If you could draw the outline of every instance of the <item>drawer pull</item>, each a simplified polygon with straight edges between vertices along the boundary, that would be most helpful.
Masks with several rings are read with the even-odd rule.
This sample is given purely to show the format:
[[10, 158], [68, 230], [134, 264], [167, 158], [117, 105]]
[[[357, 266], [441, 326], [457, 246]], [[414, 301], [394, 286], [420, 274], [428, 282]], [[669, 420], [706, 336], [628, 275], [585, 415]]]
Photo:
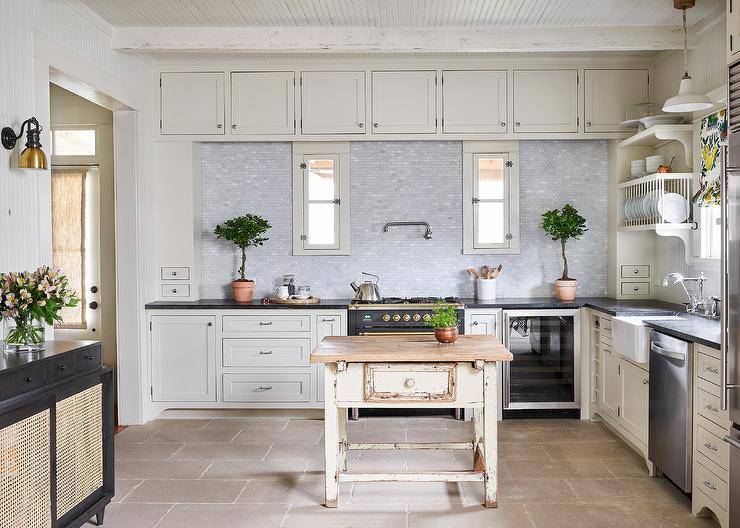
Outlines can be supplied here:
[[269, 355], [273, 354], [273, 352], [272, 350], [266, 351], [262, 351], [262, 350], [258, 352], [260, 353], [258, 354], [263, 355]]
[[260, 386], [255, 390], [261, 392], [265, 391], [272, 390], [273, 387], [271, 386]]
[[272, 321], [264, 322], [266, 321], [260, 321], [259, 324], [261, 326], [269, 326], [273, 324]]
[[404, 386], [409, 389], [414, 387], [415, 383], [415, 380], [412, 378], [406, 378], [404, 382]]
[[703, 485], [709, 489], [715, 491], [717, 490], [717, 488], [711, 481], [705, 480], [704, 482], [703, 480]]
[[718, 451], [718, 449], [717, 447], [712, 445], [712, 444], [708, 442], [704, 444], [704, 447], [712, 451]]
[[322, 318], [321, 321], [324, 322], [335, 322], [335, 318]]
[[473, 324], [473, 326], [477, 326], [479, 325], [479, 321], [475, 321], [471, 324]]
[[707, 367], [704, 369], [706, 373], [707, 372], [714, 374], [718, 374], [719, 372], [718, 368]]
[[171, 293], [176, 294], [178, 290], [176, 288], [172, 288], [171, 291]]
[[649, 383], [649, 380], [645, 379], [643, 379], [643, 384], [646, 385]]
[[88, 360], [92, 360], [94, 359], [94, 355], [88, 355], [84, 357], [86, 358], [84, 359]]
[[633, 290], [636, 292], [639, 291], [639, 287], [638, 286], [634, 286]]
[[28, 383], [31, 383], [33, 380], [33, 378], [29, 376], [30, 377], [27, 377], [25, 381]]
[[63, 364], [58, 367], [60, 371], [64, 371], [66, 370], [66, 366]]
[[716, 407], [711, 406], [713, 405], [705, 405], [704, 408], [709, 411], [715, 413], [719, 413], [719, 409]]
[[639, 269], [634, 269], [633, 273], [635, 274], [639, 274]]

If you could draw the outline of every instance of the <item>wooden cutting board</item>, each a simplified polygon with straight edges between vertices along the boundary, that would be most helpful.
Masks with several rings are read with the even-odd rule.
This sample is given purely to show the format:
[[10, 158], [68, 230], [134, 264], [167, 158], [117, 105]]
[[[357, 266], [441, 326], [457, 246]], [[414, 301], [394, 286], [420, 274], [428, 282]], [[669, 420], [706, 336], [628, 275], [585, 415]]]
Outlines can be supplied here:
[[270, 303], [279, 304], [295, 305], [308, 304], [320, 304], [320, 298], [315, 297], [311, 297], [303, 300], [301, 299], [293, 299], [287, 298], [289, 299], [270, 298]]

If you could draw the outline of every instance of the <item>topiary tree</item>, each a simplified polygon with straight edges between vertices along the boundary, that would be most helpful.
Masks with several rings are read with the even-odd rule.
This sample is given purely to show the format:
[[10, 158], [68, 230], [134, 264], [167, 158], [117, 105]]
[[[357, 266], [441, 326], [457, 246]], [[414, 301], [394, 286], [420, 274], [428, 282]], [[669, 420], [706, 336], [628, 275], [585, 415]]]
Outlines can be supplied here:
[[577, 210], [568, 203], [561, 210], [555, 209], [543, 213], [541, 226], [545, 233], [553, 239], [561, 242], [561, 249], [564, 268], [561, 280], [573, 280], [568, 275], [568, 261], [566, 255], [566, 243], [569, 238], [578, 239], [587, 231], [585, 218], [579, 214]]
[[231, 242], [241, 250], [241, 266], [239, 267], [240, 281], [246, 281], [245, 275], [246, 253], [247, 248], [251, 246], [262, 246], [265, 241], [270, 239], [262, 236], [268, 229], [272, 227], [268, 221], [258, 215], [250, 214], [246, 214], [242, 216], [227, 220], [221, 225], [217, 225], [214, 231], [217, 237]]

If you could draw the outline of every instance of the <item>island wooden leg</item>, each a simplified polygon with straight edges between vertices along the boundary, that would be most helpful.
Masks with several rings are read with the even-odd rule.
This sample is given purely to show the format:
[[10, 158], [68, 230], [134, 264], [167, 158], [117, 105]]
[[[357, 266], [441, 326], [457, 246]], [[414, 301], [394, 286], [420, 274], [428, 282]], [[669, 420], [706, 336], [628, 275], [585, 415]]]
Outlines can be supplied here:
[[336, 508], [338, 504], [339, 446], [339, 413], [336, 404], [336, 379], [337, 365], [333, 363], [325, 363], [325, 436], [324, 440], [325, 446], [325, 507]]
[[338, 426], [340, 447], [339, 450], [339, 467], [340, 471], [346, 472], [348, 468], [347, 463], [347, 432], [346, 428], [347, 416], [347, 408], [338, 408]]
[[483, 471], [483, 462], [481, 458], [479, 448], [482, 447], [481, 441], [483, 436], [483, 409], [478, 407], [473, 409], [472, 423], [473, 427], [473, 469], [477, 471]]
[[495, 362], [486, 362], [484, 369], [484, 397], [483, 420], [483, 438], [484, 477], [485, 499], [485, 508], [497, 508], [497, 446], [498, 442], [497, 435], [497, 371]]

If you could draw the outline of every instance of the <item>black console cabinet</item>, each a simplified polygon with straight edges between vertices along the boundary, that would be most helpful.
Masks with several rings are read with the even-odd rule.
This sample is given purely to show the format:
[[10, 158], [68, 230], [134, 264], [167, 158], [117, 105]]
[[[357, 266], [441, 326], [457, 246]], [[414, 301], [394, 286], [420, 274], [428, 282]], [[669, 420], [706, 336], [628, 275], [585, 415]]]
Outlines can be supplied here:
[[0, 473], [0, 518], [3, 526], [30, 528], [79, 528], [94, 516], [99, 525], [103, 523], [105, 509], [114, 494], [114, 402], [112, 369], [101, 366], [101, 351], [99, 342], [71, 341], [48, 341], [44, 351], [31, 354], [0, 354]]

